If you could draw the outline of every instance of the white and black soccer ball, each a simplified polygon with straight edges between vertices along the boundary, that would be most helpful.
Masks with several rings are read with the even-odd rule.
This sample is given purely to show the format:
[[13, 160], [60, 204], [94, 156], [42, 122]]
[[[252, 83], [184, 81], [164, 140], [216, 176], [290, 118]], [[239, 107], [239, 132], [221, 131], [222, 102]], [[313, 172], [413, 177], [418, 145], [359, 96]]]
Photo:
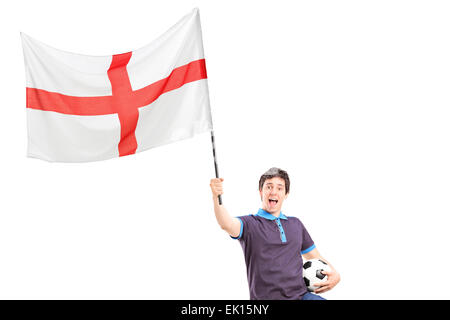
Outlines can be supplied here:
[[327, 280], [327, 276], [324, 274], [322, 274], [322, 271], [331, 271], [329, 265], [322, 260], [318, 259], [312, 259], [304, 262], [303, 267], [303, 278], [309, 292], [312, 292], [318, 288], [314, 284], [323, 282]]

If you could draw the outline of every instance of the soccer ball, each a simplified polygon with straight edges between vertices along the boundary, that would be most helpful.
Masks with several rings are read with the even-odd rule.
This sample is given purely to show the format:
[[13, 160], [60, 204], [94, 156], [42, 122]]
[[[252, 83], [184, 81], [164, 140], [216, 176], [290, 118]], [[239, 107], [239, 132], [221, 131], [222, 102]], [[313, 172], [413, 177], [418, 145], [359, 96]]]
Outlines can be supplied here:
[[327, 280], [327, 276], [321, 273], [321, 271], [329, 271], [330, 267], [323, 261], [319, 259], [312, 259], [306, 261], [303, 265], [303, 278], [309, 292], [312, 292], [318, 288], [314, 284], [323, 282]]

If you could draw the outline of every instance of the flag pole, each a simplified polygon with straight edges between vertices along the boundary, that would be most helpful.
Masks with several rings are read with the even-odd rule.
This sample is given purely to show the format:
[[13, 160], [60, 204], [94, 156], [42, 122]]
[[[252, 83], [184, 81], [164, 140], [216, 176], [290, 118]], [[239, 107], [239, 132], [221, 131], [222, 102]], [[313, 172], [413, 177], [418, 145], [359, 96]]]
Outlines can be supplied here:
[[[215, 172], [216, 178], [219, 178], [219, 175], [217, 162], [215, 146], [214, 133], [213, 129], [212, 131], [211, 129], [211, 135], [212, 147], [214, 162]], [[222, 205], [222, 200], [221, 195], [218, 195], [219, 206], [220, 205]]]

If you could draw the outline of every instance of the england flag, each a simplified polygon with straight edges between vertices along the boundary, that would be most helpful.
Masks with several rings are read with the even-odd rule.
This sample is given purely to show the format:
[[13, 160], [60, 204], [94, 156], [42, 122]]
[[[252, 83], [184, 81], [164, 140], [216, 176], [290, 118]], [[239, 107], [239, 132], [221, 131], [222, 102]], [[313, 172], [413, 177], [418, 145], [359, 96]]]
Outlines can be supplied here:
[[21, 34], [25, 61], [26, 79], [26, 97], [28, 136], [28, 156], [56, 162], [82, 162], [103, 160], [132, 154], [212, 130], [212, 123], [200, 21], [198, 9], [194, 9], [160, 37], [148, 45], [135, 51], [107, 56], [90, 56], [61, 51], [40, 42], [23, 33]]

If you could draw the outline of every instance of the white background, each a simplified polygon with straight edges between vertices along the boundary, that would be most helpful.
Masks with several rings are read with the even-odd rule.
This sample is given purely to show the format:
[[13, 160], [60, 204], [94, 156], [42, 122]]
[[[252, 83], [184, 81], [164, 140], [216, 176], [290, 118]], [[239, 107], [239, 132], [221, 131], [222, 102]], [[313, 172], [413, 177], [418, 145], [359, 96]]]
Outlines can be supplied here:
[[57, 164], [26, 158], [25, 76], [19, 31], [59, 49], [91, 55], [117, 54], [139, 48], [155, 39], [196, 6], [200, 10], [220, 173], [225, 179], [224, 203], [233, 216], [255, 213], [260, 205], [257, 186], [260, 175], [274, 165], [289, 171], [292, 191], [282, 212], [300, 218], [309, 230], [320, 252], [340, 271], [342, 282], [323, 296], [329, 299], [450, 299], [447, 271], [449, 265], [450, 121], [450, 4], [445, 1], [125, 1], [71, 1], [18, 1], [0, 4], [1, 61], [0, 272], [0, 299], [249, 299], [244, 259], [240, 246], [222, 231], [214, 219], [209, 181], [214, 175], [210, 138], [207, 134], [124, 158], [84, 164]]

